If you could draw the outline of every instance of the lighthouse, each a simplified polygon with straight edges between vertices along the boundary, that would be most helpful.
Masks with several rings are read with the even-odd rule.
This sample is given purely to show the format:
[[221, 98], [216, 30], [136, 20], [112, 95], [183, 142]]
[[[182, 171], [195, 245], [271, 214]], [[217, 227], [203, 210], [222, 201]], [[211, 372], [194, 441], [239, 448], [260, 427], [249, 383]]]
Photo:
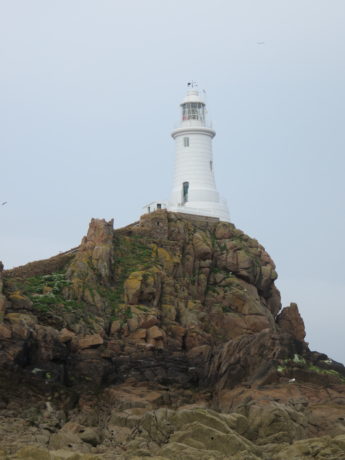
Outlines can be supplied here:
[[171, 134], [176, 143], [173, 185], [168, 210], [171, 211], [218, 218], [222, 221], [231, 221], [226, 202], [221, 199], [217, 190], [214, 175], [214, 162], [212, 148], [212, 140], [216, 134], [206, 119], [205, 103], [193, 85], [189, 84], [191, 86], [181, 104], [181, 118], [178, 126]]

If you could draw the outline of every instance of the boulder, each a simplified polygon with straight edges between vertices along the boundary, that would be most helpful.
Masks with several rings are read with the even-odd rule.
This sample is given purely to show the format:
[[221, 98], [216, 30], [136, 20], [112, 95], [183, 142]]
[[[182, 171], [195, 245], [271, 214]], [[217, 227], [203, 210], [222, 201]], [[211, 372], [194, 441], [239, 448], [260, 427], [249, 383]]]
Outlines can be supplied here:
[[59, 333], [59, 340], [63, 343], [67, 343], [73, 340], [76, 336], [76, 334], [66, 328], [63, 328]]
[[110, 335], [113, 335], [117, 333], [121, 329], [122, 325], [120, 320], [114, 320], [116, 321], [112, 321], [110, 329]]
[[104, 342], [103, 338], [98, 334], [94, 334], [92, 335], [88, 335], [83, 337], [78, 340], [78, 346], [80, 349], [84, 349], [97, 347], [103, 344]]
[[90, 427], [88, 427], [83, 430], [82, 431], [79, 436], [82, 441], [89, 444], [93, 446], [97, 446], [101, 441], [100, 435], [97, 429]]
[[60, 431], [51, 435], [49, 442], [49, 448], [53, 450], [70, 448], [76, 451], [80, 450], [81, 446], [81, 441], [78, 435], [72, 432], [60, 430]]
[[11, 308], [14, 310], [32, 310], [32, 308], [33, 302], [26, 296], [17, 291], [9, 295], [9, 300], [11, 304]]
[[196, 232], [193, 237], [193, 245], [196, 257], [201, 260], [206, 260], [211, 258], [212, 254], [212, 244], [210, 240], [209, 235], [207, 235], [207, 233]]

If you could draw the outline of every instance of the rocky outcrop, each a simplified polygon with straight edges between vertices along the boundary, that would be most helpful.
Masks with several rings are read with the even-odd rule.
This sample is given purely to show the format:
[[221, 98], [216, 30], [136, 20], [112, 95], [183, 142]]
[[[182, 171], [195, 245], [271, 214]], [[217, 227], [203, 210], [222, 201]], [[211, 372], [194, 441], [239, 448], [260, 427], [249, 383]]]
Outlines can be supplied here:
[[103, 219], [92, 219], [89, 228], [87, 235], [83, 239], [75, 257], [67, 269], [66, 276], [72, 283], [70, 296], [92, 303], [94, 302], [99, 306], [101, 303], [100, 297], [89, 289], [98, 284], [107, 285], [111, 282], [112, 278], [113, 250], [113, 220], [107, 222]]
[[[320, 458], [335, 458], [341, 448], [345, 431], [344, 412], [345, 368], [322, 354], [310, 351], [306, 342], [304, 324], [295, 303], [281, 310], [280, 294], [275, 285], [277, 275], [273, 261], [261, 245], [231, 224], [212, 219], [171, 213], [162, 210], [144, 216], [140, 221], [121, 229], [113, 230], [113, 221], [92, 219], [87, 235], [78, 248], [45, 261], [40, 261], [0, 274], [0, 366], [0, 444], [6, 455], [16, 458], [69, 458], [72, 453], [81, 458], [117, 458], [204, 459], [217, 458], [269, 459], [290, 458], [298, 454]], [[8, 427], [19, 436], [8, 437]]]
[[305, 331], [304, 322], [300, 314], [297, 306], [295, 303], [291, 303], [289, 307], [285, 307], [278, 316], [276, 321], [282, 330], [288, 333], [293, 336], [297, 340], [303, 342], [306, 334]]
[[[221, 413], [206, 407], [207, 401], [195, 401], [195, 394], [176, 390], [173, 396], [175, 404], [179, 408], [168, 407], [167, 389], [162, 387], [136, 386], [129, 382], [113, 387], [108, 387], [103, 396], [95, 405], [95, 397], [89, 396], [80, 400], [79, 409], [66, 424], [62, 420], [59, 426], [42, 447], [22, 447], [12, 458], [35, 458], [34, 455], [42, 455], [37, 458], [67, 458], [78, 451], [78, 458], [118, 458], [124, 460], [138, 458], [154, 458], [174, 460], [178, 458], [195, 459], [257, 459], [276, 460], [289, 458], [341, 458], [344, 451], [345, 434], [339, 430], [330, 435], [305, 437], [313, 417], [308, 409], [306, 400], [296, 398], [286, 405], [266, 398], [250, 402], [246, 396], [245, 402], [230, 413]], [[100, 417], [103, 421], [101, 427], [96, 425]], [[31, 439], [35, 437], [35, 430], [32, 430]], [[106, 400], [107, 404], [102, 409], [102, 403]], [[50, 416], [53, 421], [53, 407]], [[30, 433], [26, 441], [30, 443]]]
[[7, 301], [6, 298], [3, 293], [3, 268], [4, 268], [2, 263], [0, 260], [0, 321], [2, 321], [5, 313], [6, 305]]
[[256, 334], [251, 334], [243, 335], [237, 339], [231, 340], [213, 351], [205, 360], [208, 364], [206, 378], [220, 390], [227, 388], [233, 388], [240, 382], [244, 382], [249, 385], [254, 384], [263, 384], [278, 382], [280, 379], [279, 367], [288, 361], [290, 357], [303, 355], [306, 351], [304, 344], [299, 344], [291, 340], [288, 335], [274, 333], [268, 329], [266, 329]]

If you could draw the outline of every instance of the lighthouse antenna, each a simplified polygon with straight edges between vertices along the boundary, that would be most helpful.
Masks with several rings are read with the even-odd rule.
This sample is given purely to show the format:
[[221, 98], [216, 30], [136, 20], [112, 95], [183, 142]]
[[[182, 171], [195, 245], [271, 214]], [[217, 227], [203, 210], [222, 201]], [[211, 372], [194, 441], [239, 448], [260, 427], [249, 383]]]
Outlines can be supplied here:
[[[207, 97], [207, 93], [205, 89], [202, 89], [203, 96], [202, 97], [203, 100], [206, 106], [207, 106], [208, 102]], [[207, 109], [205, 111], [207, 114]]]
[[187, 83], [187, 87], [189, 88], [193, 88], [198, 86], [198, 85], [195, 81], [191, 80], [191, 81]]

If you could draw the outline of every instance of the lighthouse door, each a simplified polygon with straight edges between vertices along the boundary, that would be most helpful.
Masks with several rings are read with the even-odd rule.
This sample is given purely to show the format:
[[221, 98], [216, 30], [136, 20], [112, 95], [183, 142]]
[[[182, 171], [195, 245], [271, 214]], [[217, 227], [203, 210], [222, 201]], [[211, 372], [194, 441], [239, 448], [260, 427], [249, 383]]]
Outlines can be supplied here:
[[184, 182], [183, 185], [183, 201], [182, 199], [183, 204], [187, 202], [188, 200], [188, 194], [189, 186], [189, 182]]

